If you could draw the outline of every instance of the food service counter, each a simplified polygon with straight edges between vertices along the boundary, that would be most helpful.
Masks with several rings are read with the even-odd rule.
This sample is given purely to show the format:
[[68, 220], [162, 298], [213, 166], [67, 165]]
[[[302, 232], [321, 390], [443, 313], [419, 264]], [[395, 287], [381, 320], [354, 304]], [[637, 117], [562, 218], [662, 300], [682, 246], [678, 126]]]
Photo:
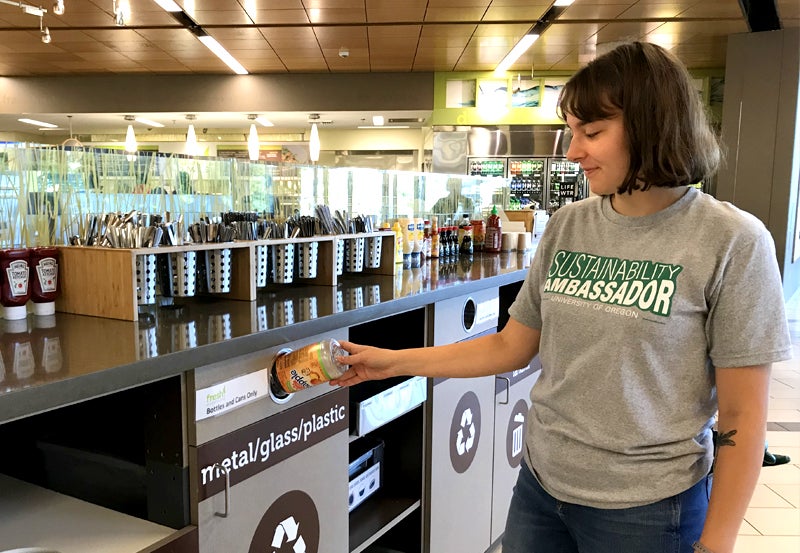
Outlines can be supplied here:
[[[119, 553], [211, 553], [223, 543], [237, 543], [232, 551], [263, 549], [283, 526], [286, 538], [296, 539], [297, 517], [307, 512], [319, 512], [301, 525], [319, 530], [302, 535], [305, 540], [323, 540], [341, 552], [372, 553], [383, 548], [425, 552], [431, 509], [427, 494], [430, 477], [424, 437], [431, 432], [429, 406], [425, 408], [426, 379], [390, 379], [343, 390], [320, 385], [291, 395], [287, 402], [250, 400], [251, 379], [268, 370], [276, 355], [328, 337], [393, 348], [429, 346], [433, 305], [491, 296], [494, 320], [513, 298], [530, 265], [533, 253], [480, 254], [445, 264], [431, 259], [419, 268], [400, 270], [393, 276], [352, 275], [335, 286], [296, 286], [264, 289], [253, 303], [203, 298], [143, 310], [136, 322], [63, 314], [1, 322], [0, 439], [15, 451], [0, 461], [0, 475], [24, 488], [32, 501], [25, 513], [34, 525], [47, 522], [47, 504], [67, 505], [69, 495], [99, 524], [121, 525], [152, 546], [120, 545]], [[85, 543], [70, 534], [23, 537], [12, 523], [0, 538], [0, 548], [35, 545], [57, 547], [63, 553], [83, 550]], [[415, 400], [397, 412], [371, 424], [364, 418], [377, 398], [381, 408], [402, 398]], [[283, 447], [274, 436], [292, 436], [285, 428], [302, 429], [304, 440]], [[354, 498], [381, 483], [368, 508], [358, 508]], [[286, 507], [289, 495], [315, 508]], [[365, 451], [374, 460], [358, 468]], [[310, 476], [298, 483], [292, 476], [299, 471]], [[205, 414], [211, 402], [225, 409]], [[0, 503], [14, 504], [13, 496], [0, 496]]]
[[[533, 254], [528, 253], [475, 254], [470, 263], [463, 259], [449, 264], [430, 259], [422, 268], [399, 271], [395, 276], [363, 275], [348, 277], [336, 287], [320, 286], [296, 286], [260, 291], [255, 302], [225, 301], [196, 297], [178, 305], [143, 310], [139, 321], [132, 322], [59, 313], [50, 318], [30, 316], [20, 330], [11, 321], [0, 320], [4, 373], [0, 373], [0, 424], [31, 415], [178, 375], [188, 370], [273, 346], [432, 304], [437, 301], [492, 286], [496, 287], [523, 280]], [[32, 351], [30, 360], [19, 351]]]

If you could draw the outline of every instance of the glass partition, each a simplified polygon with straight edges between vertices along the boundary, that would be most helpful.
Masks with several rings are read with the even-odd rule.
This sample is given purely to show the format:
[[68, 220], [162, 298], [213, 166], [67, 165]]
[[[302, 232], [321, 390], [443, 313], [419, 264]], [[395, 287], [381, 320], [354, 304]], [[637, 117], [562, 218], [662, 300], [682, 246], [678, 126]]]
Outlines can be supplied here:
[[109, 213], [129, 213], [134, 211], [191, 222], [232, 210], [254, 212], [266, 218], [281, 221], [295, 214], [313, 215], [315, 206], [321, 204], [352, 215], [373, 216], [377, 222], [390, 223], [398, 217], [438, 215], [442, 225], [446, 219], [468, 211], [472, 217], [485, 216], [494, 202], [503, 206], [502, 198], [508, 197], [509, 179], [354, 168], [338, 168], [220, 158], [205, 158], [145, 151], [131, 155], [119, 150], [61, 147], [38, 147], [0, 146], [0, 245], [38, 245], [70, 243], [70, 238], [81, 234], [94, 217]]

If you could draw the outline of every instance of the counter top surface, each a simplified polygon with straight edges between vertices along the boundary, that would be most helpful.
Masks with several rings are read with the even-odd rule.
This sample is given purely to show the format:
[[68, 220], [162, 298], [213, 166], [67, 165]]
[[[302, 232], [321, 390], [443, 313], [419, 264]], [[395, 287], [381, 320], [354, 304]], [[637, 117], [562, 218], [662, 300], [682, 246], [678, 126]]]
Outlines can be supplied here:
[[431, 258], [420, 268], [400, 270], [393, 276], [371, 275], [345, 275], [337, 286], [273, 285], [260, 291], [255, 301], [218, 300], [213, 298], [175, 298], [173, 305], [151, 306], [141, 308], [139, 321], [133, 322], [60, 313], [49, 317], [30, 316], [24, 321], [0, 321], [0, 424], [5, 422], [180, 374], [188, 370], [309, 336], [359, 324], [493, 286], [500, 286], [523, 280], [534, 254], [530, 251], [476, 255], [471, 260], [464, 258], [446, 263]]

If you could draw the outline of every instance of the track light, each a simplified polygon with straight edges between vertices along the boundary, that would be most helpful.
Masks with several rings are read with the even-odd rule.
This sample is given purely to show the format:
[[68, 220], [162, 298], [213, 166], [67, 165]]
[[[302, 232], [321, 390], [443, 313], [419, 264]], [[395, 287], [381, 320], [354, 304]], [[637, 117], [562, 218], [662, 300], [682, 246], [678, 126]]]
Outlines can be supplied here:
[[48, 27], [44, 26], [43, 21], [43, 15], [40, 19], [40, 25], [41, 39], [43, 43], [47, 44], [51, 43], [52, 39]]
[[64, 0], [56, 0], [53, 5], [52, 10], [54, 14], [59, 15], [63, 15], [65, 12], [65, 7]]

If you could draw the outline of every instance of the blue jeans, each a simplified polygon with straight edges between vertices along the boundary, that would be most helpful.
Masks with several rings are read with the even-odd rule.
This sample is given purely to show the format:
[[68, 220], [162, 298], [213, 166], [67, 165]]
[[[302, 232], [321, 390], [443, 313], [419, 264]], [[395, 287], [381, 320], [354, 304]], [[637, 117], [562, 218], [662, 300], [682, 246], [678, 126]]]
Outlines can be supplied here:
[[511, 502], [502, 544], [502, 553], [692, 553], [692, 545], [700, 536], [705, 519], [711, 488], [711, 475], [707, 476], [694, 486], [678, 495], [645, 506], [620, 509], [601, 509], [561, 502], [549, 495], [541, 486], [523, 460]]

